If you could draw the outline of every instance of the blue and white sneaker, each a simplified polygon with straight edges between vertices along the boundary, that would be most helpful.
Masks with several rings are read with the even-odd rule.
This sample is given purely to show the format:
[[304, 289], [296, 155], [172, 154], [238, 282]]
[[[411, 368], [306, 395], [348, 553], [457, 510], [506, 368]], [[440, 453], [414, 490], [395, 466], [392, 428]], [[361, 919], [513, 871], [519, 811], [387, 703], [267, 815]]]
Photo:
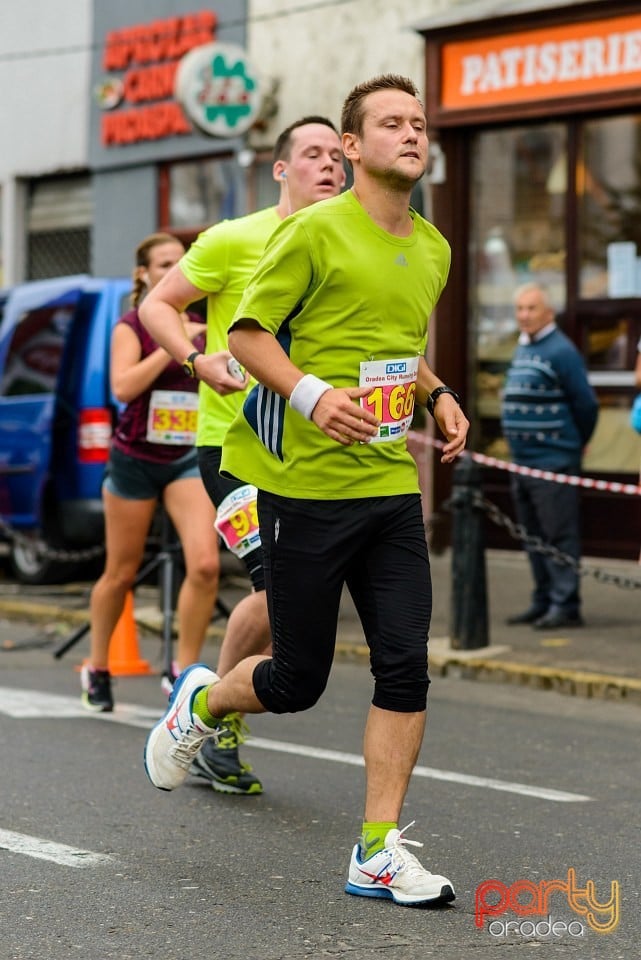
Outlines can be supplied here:
[[217, 728], [208, 727], [193, 711], [193, 700], [199, 690], [221, 680], [216, 674], [203, 664], [194, 664], [185, 670], [175, 682], [166, 713], [151, 730], [146, 742], [144, 754], [145, 770], [152, 784], [159, 789], [172, 790], [183, 782], [194, 758], [207, 738], [217, 736]]
[[361, 849], [359, 844], [355, 845], [351, 858], [346, 892], [355, 895], [391, 899], [397, 904], [418, 908], [426, 904], [447, 903], [455, 899], [454, 887], [446, 877], [431, 873], [423, 867], [415, 856], [405, 848], [409, 845], [423, 847], [422, 843], [404, 838], [404, 833], [413, 823], [401, 830], [392, 829], [387, 833], [384, 848], [365, 860], [361, 860]]

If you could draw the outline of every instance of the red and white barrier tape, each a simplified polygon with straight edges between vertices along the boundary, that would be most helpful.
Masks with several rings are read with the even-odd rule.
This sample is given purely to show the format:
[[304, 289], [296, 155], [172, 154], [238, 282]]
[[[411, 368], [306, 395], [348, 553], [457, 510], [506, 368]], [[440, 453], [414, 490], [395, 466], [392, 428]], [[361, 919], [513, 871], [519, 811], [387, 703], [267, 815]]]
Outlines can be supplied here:
[[[641, 496], [641, 485], [627, 484], [614, 481], [597, 480], [592, 478], [569, 475], [519, 465], [493, 457], [489, 457], [472, 451], [465, 451], [464, 455], [471, 456], [474, 461], [486, 466], [492, 467], [514, 473], [541, 479], [613, 493], [619, 493], [636, 496]], [[443, 441], [410, 430], [408, 437], [412, 442], [441, 449], [445, 446]]]

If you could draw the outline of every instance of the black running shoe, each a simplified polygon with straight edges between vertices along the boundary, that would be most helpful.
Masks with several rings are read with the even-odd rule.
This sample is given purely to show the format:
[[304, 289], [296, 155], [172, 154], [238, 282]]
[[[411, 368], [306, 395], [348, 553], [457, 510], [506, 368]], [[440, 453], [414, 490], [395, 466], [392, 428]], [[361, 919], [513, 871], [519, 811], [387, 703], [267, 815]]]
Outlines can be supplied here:
[[81, 682], [82, 690], [81, 699], [84, 706], [94, 712], [112, 712], [114, 704], [111, 687], [111, 676], [108, 670], [94, 670], [84, 664], [81, 671]]
[[230, 713], [221, 721], [223, 725], [218, 734], [218, 742], [214, 743], [214, 738], [207, 739], [194, 759], [190, 768], [190, 773], [195, 776], [206, 779], [211, 782], [213, 789], [219, 792], [247, 795], [261, 794], [264, 788], [249, 765], [240, 761], [237, 745], [244, 742], [249, 730], [239, 713]]

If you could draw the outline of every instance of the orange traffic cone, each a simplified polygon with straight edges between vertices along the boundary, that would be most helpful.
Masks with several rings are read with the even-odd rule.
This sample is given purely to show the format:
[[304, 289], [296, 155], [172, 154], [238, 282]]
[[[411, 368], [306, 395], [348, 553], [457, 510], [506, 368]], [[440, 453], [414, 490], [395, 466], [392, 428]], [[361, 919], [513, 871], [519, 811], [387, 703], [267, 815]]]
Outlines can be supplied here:
[[108, 669], [113, 676], [120, 676], [148, 674], [153, 672], [149, 663], [145, 660], [141, 659], [138, 644], [137, 628], [134, 616], [134, 600], [132, 591], [128, 591], [123, 611], [110, 638], [109, 648]]

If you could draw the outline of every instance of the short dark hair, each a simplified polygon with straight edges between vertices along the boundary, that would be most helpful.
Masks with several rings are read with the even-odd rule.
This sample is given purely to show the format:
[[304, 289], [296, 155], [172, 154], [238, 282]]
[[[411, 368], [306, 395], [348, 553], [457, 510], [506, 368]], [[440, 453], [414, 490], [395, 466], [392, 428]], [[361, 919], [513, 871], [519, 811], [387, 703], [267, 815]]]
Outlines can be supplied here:
[[338, 131], [333, 122], [324, 116], [310, 115], [297, 120], [291, 124], [281, 132], [276, 141], [273, 152], [273, 159], [275, 163], [278, 160], [289, 160], [291, 144], [291, 136], [294, 130], [310, 124], [321, 124], [331, 128], [338, 136]]
[[341, 133], [351, 133], [358, 136], [362, 135], [364, 114], [363, 102], [368, 95], [379, 90], [397, 89], [410, 94], [420, 101], [418, 90], [412, 80], [404, 76], [393, 74], [385, 74], [373, 78], [354, 87], [345, 99], [341, 116]]

